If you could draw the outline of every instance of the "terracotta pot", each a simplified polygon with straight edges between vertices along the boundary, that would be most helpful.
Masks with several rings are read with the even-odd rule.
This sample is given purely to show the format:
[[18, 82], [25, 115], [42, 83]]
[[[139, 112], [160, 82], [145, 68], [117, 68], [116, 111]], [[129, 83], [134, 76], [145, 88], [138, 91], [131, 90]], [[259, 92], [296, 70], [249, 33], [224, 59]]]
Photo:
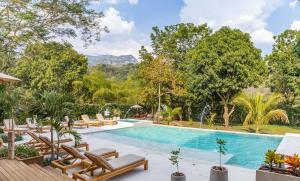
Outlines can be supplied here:
[[172, 173], [171, 176], [171, 181], [186, 181], [186, 178], [184, 174], [182, 172], [182, 175], [178, 175], [177, 177], [176, 173]]
[[223, 167], [221, 168], [223, 169], [219, 169], [219, 167], [215, 166], [214, 165], [211, 169], [210, 176], [210, 181], [228, 181], [228, 172], [227, 168]]

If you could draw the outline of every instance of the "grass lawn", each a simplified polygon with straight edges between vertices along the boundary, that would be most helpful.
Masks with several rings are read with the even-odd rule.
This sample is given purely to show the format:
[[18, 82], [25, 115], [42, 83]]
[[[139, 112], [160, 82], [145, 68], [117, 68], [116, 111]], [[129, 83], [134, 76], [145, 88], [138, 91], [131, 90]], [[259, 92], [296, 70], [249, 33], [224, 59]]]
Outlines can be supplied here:
[[[260, 128], [260, 133], [265, 134], [274, 134], [283, 135], [286, 133], [296, 133], [300, 134], [300, 127], [293, 126], [277, 125], [262, 125]], [[210, 127], [207, 125], [202, 125], [201, 129], [202, 128], [207, 129], [222, 130], [229, 131], [244, 132], [251, 133], [255, 133], [255, 125], [244, 126], [242, 125], [233, 125], [228, 128], [223, 127], [225, 126], [217, 125], [212, 126], [214, 127]], [[186, 121], [183, 121], [179, 123], [184, 127], [187, 127], [200, 128], [200, 124], [199, 122], [195, 122], [191, 123]]]

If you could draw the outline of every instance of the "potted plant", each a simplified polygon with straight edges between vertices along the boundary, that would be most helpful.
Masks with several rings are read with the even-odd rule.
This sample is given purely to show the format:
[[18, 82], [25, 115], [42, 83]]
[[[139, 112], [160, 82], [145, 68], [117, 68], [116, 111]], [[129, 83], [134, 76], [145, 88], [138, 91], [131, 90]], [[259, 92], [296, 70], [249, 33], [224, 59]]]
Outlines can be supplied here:
[[176, 167], [176, 172], [172, 173], [171, 176], [171, 181], [186, 181], [186, 179], [185, 174], [181, 173], [179, 170], [179, 160], [181, 159], [180, 154], [180, 148], [177, 150], [175, 150], [171, 151], [171, 157], [168, 159], [172, 162], [170, 163]]
[[35, 163], [41, 165], [43, 165], [43, 155], [40, 155], [38, 151], [34, 147], [27, 145], [17, 145], [15, 151], [16, 159], [20, 161], [22, 161], [27, 164], [31, 164]]
[[214, 166], [211, 168], [210, 177], [210, 181], [228, 181], [228, 169], [222, 166], [222, 155], [225, 155], [226, 153], [226, 141], [222, 139], [218, 139], [218, 137], [216, 141], [218, 146], [217, 148], [220, 156], [219, 165], [220, 166]]
[[[265, 155], [265, 165], [261, 166], [256, 172], [256, 181], [264, 181], [268, 180], [277, 181], [300, 181], [299, 173], [300, 167], [300, 160], [298, 156], [299, 155], [290, 156], [286, 156], [285, 161], [280, 154], [276, 154], [275, 150], [268, 150]], [[279, 166], [283, 163], [285, 163], [289, 166], [286, 168], [282, 168]]]

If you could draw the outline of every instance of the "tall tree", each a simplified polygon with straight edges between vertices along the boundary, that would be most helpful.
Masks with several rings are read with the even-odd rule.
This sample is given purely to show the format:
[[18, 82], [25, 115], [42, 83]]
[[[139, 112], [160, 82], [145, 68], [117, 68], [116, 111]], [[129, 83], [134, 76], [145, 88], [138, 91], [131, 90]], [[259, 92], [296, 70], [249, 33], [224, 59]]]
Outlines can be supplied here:
[[2, 0], [0, 3], [0, 52], [1, 56], [0, 61], [0, 70], [3, 71], [12, 66], [16, 57], [15, 55], [24, 47], [29, 43], [40, 41], [46, 41], [52, 38], [59, 37], [76, 37], [80, 32], [82, 35], [81, 37], [87, 44], [94, 40], [100, 40], [100, 35], [102, 31], [107, 31], [106, 27], [102, 27], [101, 20], [103, 16], [103, 12], [98, 12], [88, 7], [91, 0], [10, 0]]
[[195, 48], [188, 53], [189, 65], [193, 73], [193, 77], [192, 87], [197, 96], [207, 96], [220, 99], [222, 105], [224, 110], [223, 115], [225, 126], [229, 127], [229, 119], [234, 110], [234, 106], [230, 106], [230, 102], [233, 96], [240, 92], [245, 88], [255, 85], [263, 80], [263, 75], [267, 72], [265, 63], [261, 57], [261, 51], [254, 46], [250, 39], [250, 35], [237, 29], [231, 29], [228, 27], [223, 27], [210, 36], [201, 40]]
[[272, 53], [267, 57], [268, 64], [270, 69], [270, 86], [273, 91], [281, 93], [285, 97], [285, 102], [292, 105], [295, 101], [298, 96], [300, 96], [300, 61], [299, 52], [300, 33], [299, 31], [291, 30], [286, 30], [281, 34], [275, 37], [275, 42]]
[[21, 78], [27, 87], [41, 93], [45, 91], [54, 91], [62, 93], [69, 93], [72, 89], [72, 82], [82, 77], [86, 73], [87, 69], [87, 58], [83, 55], [79, 54], [73, 49], [71, 45], [66, 43], [62, 44], [54, 42], [47, 43], [37, 43], [27, 46], [24, 52], [18, 61], [16, 65], [12, 70], [15, 75]]

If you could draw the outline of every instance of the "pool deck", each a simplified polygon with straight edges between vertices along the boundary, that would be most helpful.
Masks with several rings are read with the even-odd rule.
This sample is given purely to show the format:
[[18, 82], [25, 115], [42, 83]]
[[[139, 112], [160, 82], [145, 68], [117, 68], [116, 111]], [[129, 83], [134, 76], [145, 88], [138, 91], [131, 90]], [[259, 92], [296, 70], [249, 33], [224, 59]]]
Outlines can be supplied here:
[[276, 152], [283, 155], [288, 155], [292, 156], [292, 155], [296, 154], [300, 155], [300, 134], [295, 134], [287, 133], [283, 138], [283, 139], [277, 149]]
[[[150, 124], [146, 122], [140, 123], [133, 123], [121, 122], [117, 125], [111, 126], [96, 127], [92, 127], [83, 129], [77, 129], [78, 132], [82, 133], [82, 139], [90, 144], [90, 150], [106, 147], [116, 149], [120, 154], [120, 156], [128, 154], [135, 154], [143, 156], [149, 160], [149, 170], [145, 171], [141, 168], [135, 170], [127, 174], [108, 180], [111, 181], [166, 181], [170, 180], [170, 174], [174, 171], [174, 167], [170, 163], [169, 159], [170, 155], [164, 152], [150, 150], [137, 147], [125, 144], [121, 142], [117, 142], [109, 140], [101, 139], [92, 136], [85, 133], [90, 133], [109, 130], [114, 129], [120, 129], [134, 126], [134, 124], [137, 125]], [[180, 163], [180, 170], [185, 173], [188, 181], [209, 181], [210, 168], [215, 164], [205, 161], [194, 159], [187, 158], [183, 158]], [[255, 181], [255, 170], [226, 165], [229, 171], [229, 181]], [[25, 139], [26, 140], [30, 139], [26, 134]], [[43, 135], [49, 136], [50, 133], [46, 133]]]

